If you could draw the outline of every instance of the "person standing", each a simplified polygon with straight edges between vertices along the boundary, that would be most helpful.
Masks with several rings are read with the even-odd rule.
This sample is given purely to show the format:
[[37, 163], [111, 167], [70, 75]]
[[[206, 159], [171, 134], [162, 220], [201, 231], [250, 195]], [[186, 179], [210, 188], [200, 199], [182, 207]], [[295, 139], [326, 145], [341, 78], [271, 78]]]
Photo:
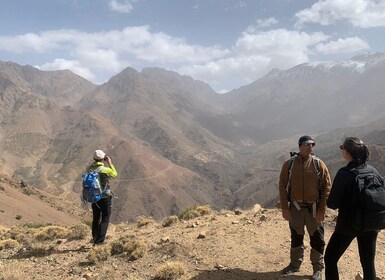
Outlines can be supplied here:
[[[92, 203], [92, 210], [93, 214], [92, 229], [93, 244], [98, 245], [102, 244], [105, 240], [110, 218], [112, 205], [112, 194], [110, 190], [109, 181], [110, 178], [115, 178], [118, 174], [112, 162], [111, 158], [107, 156], [102, 150], [95, 150], [93, 157], [94, 161], [88, 169], [97, 170], [98, 168], [102, 170], [99, 171], [99, 179], [100, 185], [103, 191], [102, 194], [102, 199], [95, 203]], [[108, 167], [104, 165], [103, 160], [108, 164]]]
[[279, 184], [280, 201], [283, 218], [288, 221], [291, 234], [291, 238], [290, 261], [289, 265], [282, 270], [282, 275], [288, 275], [299, 271], [303, 261], [304, 251], [304, 228], [306, 228], [310, 236], [310, 243], [311, 247], [310, 258], [313, 269], [312, 280], [322, 280], [322, 272], [324, 265], [323, 255], [325, 246], [323, 221], [325, 217], [326, 203], [331, 187], [331, 181], [328, 169], [323, 161], [313, 155], [313, 151], [315, 146], [315, 142], [312, 136], [301, 136], [298, 142], [299, 148], [299, 153], [284, 163], [281, 170]]
[[360, 260], [365, 280], [376, 280], [375, 262], [376, 244], [378, 231], [361, 231], [354, 226], [356, 221], [358, 204], [353, 195], [353, 190], [355, 186], [355, 175], [351, 170], [355, 169], [363, 171], [369, 168], [374, 173], [379, 175], [378, 171], [373, 167], [366, 163], [369, 158], [370, 153], [368, 148], [361, 139], [354, 137], [347, 137], [340, 147], [343, 158], [348, 162], [347, 166], [340, 168], [334, 179], [330, 195], [327, 201], [327, 206], [332, 209], [339, 209], [339, 212], [335, 229], [328, 243], [325, 254], [325, 276], [326, 280], [338, 280], [339, 276], [337, 264], [339, 260], [354, 238], [357, 238]]

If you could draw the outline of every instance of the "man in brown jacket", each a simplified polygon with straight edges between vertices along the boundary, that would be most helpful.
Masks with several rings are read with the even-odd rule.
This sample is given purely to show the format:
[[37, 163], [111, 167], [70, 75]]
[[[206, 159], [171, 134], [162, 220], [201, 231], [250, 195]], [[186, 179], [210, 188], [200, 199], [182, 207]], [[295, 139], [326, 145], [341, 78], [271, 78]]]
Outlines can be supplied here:
[[311, 247], [310, 258], [313, 268], [312, 280], [321, 280], [324, 266], [323, 256], [325, 244], [323, 223], [325, 215], [327, 197], [330, 193], [331, 183], [329, 172], [324, 162], [316, 157], [312, 154], [315, 144], [314, 139], [310, 136], [303, 136], [298, 140], [299, 150], [299, 154], [284, 162], [280, 175], [279, 188], [282, 211], [283, 218], [289, 222], [291, 237], [290, 264], [283, 269], [282, 274], [287, 275], [299, 271], [303, 260], [304, 250], [304, 246], [303, 242], [305, 225], [310, 237], [310, 243]]

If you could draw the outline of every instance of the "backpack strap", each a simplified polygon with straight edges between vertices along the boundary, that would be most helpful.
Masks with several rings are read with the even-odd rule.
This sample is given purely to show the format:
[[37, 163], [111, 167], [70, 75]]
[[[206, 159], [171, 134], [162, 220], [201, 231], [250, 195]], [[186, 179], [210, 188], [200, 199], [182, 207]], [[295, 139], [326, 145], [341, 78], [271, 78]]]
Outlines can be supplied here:
[[288, 181], [286, 187], [286, 191], [288, 195], [290, 195], [291, 187], [290, 180], [291, 182], [292, 171], [294, 164], [295, 158], [298, 156], [296, 155], [292, 156], [289, 160], [288, 171]]
[[289, 159], [288, 172], [288, 180], [287, 184], [286, 189], [287, 194], [290, 201], [296, 208], [299, 211], [301, 208], [298, 203], [298, 202], [292, 199], [291, 194], [291, 182], [292, 172], [295, 160], [297, 156], [298, 155], [294, 155]]
[[96, 169], [90, 168], [90, 171], [97, 173], [101, 172], [105, 167], [104, 166], [100, 166]]
[[[286, 187], [286, 191], [291, 202], [296, 208], [299, 211], [301, 208], [297, 201], [291, 198], [291, 185], [290, 183], [294, 164], [296, 156], [298, 155], [293, 155], [289, 160], [288, 172], [289, 172], [288, 178], [288, 182]], [[318, 180], [317, 188], [319, 192], [319, 197], [323, 196], [322, 195], [321, 180], [321, 176], [320, 159], [314, 155], [310, 155], [312, 156], [312, 162], [314, 167], [317, 174]], [[315, 217], [317, 208], [317, 202], [314, 202], [312, 206], [313, 217]]]
[[312, 156], [312, 160], [314, 168], [317, 173], [318, 179], [318, 187], [319, 195], [321, 198], [323, 191], [323, 189], [321, 187], [321, 173], [320, 160], [317, 156], [313, 155]]

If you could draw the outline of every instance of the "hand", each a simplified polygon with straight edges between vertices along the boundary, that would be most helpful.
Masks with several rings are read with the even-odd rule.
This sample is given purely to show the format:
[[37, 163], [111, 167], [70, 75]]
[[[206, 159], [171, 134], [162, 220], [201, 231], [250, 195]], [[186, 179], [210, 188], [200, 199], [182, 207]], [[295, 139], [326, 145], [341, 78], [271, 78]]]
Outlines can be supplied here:
[[112, 162], [111, 158], [107, 156], [105, 156], [104, 160], [110, 165]]
[[290, 221], [291, 221], [291, 215], [289, 209], [283, 209], [282, 211], [282, 215], [285, 220]]

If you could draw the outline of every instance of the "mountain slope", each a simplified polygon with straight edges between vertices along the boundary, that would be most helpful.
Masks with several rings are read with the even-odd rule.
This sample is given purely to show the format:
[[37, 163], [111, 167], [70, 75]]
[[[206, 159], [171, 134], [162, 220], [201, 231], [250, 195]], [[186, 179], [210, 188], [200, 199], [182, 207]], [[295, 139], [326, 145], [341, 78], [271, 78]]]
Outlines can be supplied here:
[[0, 200], [2, 202], [0, 206], [0, 223], [1, 225], [10, 227], [19, 224], [53, 224], [65, 226], [71, 225], [75, 223], [79, 223], [81, 219], [81, 210], [77, 211], [73, 209], [72, 205], [63, 200], [60, 199], [26, 184], [22, 181], [11, 179], [5, 176], [0, 176]]
[[317, 133], [334, 129], [338, 127], [361, 125], [385, 116], [382, 106], [385, 102], [385, 95], [381, 94], [384, 84], [383, 73], [385, 66], [385, 54], [379, 53], [371, 55], [358, 56], [346, 61], [336, 62], [302, 64], [285, 71], [274, 70], [263, 78], [249, 85], [224, 95], [222, 99], [222, 106], [227, 107], [230, 113], [248, 125], [242, 129], [251, 129], [254, 133], [252, 138], [264, 142], [303, 133]]
[[0, 146], [3, 152], [0, 156], [0, 173], [15, 177], [73, 203], [73, 207], [78, 207], [81, 175], [88, 164], [95, 149], [102, 149], [111, 156], [120, 175], [111, 186], [118, 198], [114, 201], [113, 222], [132, 220], [139, 214], [150, 215], [158, 219], [196, 204], [210, 204], [216, 209], [252, 206], [257, 202], [264, 206], [274, 205], [277, 199], [277, 179], [281, 165], [289, 156], [289, 151], [296, 150], [298, 137], [304, 134], [318, 135], [316, 153], [328, 163], [333, 174], [341, 163], [337, 148], [344, 133], [362, 134], [376, 144], [372, 154], [382, 160], [382, 119], [377, 126], [370, 124], [357, 130], [336, 128], [365, 123], [385, 115], [382, 109], [385, 97], [380, 93], [383, 87], [384, 53], [362, 56], [338, 63], [316, 63], [299, 65], [286, 71], [273, 71], [262, 79], [227, 95], [218, 95], [205, 83], [158, 68], [149, 68], [139, 72], [129, 67], [99, 87], [67, 71], [43, 72], [28, 66], [23, 67], [13, 63], [0, 63]]

